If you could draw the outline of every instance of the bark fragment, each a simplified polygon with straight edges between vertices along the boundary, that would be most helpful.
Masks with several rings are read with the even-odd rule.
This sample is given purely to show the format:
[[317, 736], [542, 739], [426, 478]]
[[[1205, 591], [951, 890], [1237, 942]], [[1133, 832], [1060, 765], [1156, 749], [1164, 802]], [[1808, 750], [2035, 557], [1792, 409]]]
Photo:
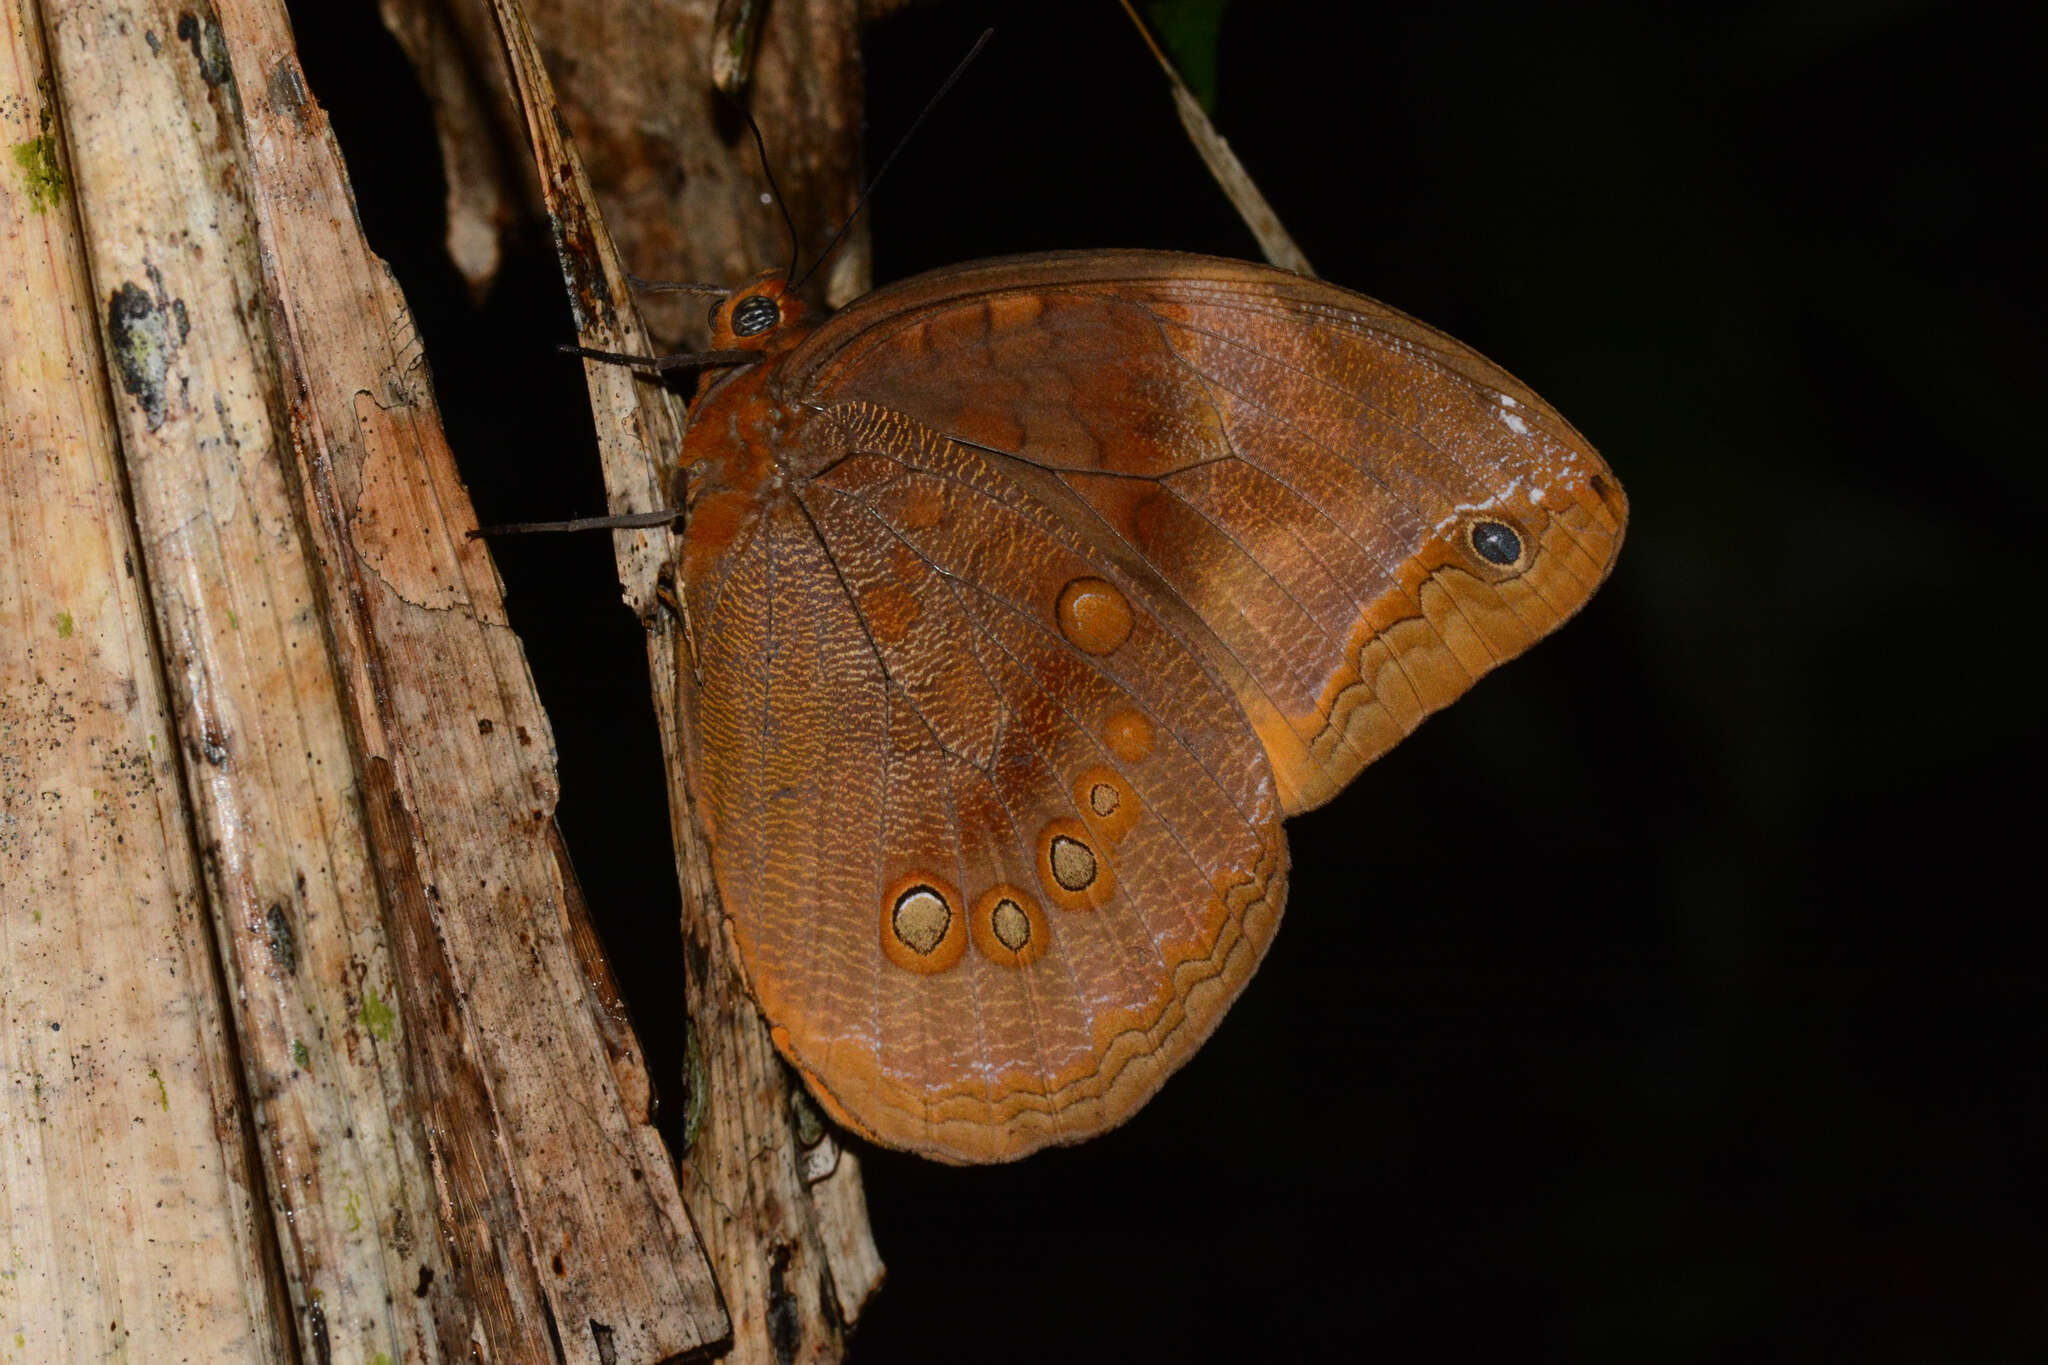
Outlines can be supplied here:
[[[800, 1088], [779, 1057], [732, 958], [681, 754], [688, 670], [680, 621], [660, 602], [675, 535], [664, 526], [613, 533], [624, 594], [647, 626], [650, 666], [671, 786], [671, 821], [683, 891], [693, 1074], [703, 1078], [689, 1096], [694, 1137], [683, 1162], [683, 1190], [709, 1253], [734, 1324], [730, 1360], [747, 1362], [830, 1361], [842, 1358], [848, 1332], [880, 1282], [883, 1270], [866, 1223], [858, 1163], [849, 1151], [830, 1161], [800, 1139], [794, 1103]], [[494, 0], [584, 346], [647, 355], [653, 342], [626, 284], [620, 257], [519, 0]], [[857, 104], [828, 118], [801, 118], [800, 79], [774, 33], [785, 22], [804, 35], [836, 34], [841, 45], [824, 69], [856, 74], [854, 6], [840, 0], [778, 6], [765, 29], [755, 99], [791, 111], [784, 125], [813, 172], [811, 198], [790, 191], [798, 220], [857, 194]], [[673, 395], [619, 367], [593, 363], [586, 368], [613, 513], [649, 511], [667, 506], [683, 413]], [[717, 279], [730, 223], [696, 243], [693, 218], [681, 275]], [[757, 223], [748, 259], [772, 260], [774, 227]], [[711, 66], [701, 58], [693, 69], [698, 108], [704, 108]], [[839, 276], [842, 285], [865, 286], [859, 256]], [[724, 152], [744, 163], [752, 148], [743, 145]]]

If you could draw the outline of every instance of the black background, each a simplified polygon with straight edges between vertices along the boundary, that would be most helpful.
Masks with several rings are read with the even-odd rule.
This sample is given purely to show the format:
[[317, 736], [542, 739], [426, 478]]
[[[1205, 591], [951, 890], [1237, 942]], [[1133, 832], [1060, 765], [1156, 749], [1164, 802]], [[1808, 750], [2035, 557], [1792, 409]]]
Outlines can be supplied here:
[[[1515, 1357], [1583, 1361], [2039, 1359], [2044, 1355], [2043, 1022], [2033, 670], [2044, 413], [2040, 319], [2015, 293], [2042, 237], [2021, 206], [2040, 176], [2036, 46], [1988, 15], [1914, 3], [1760, 5], [1689, 14], [1611, 7], [1259, 4], [1232, 11], [1221, 48], [1218, 121], [1320, 271], [1466, 339], [1541, 391], [1604, 451], [1634, 501], [1616, 575], [1580, 618], [1429, 725], [1326, 808], [1292, 823], [1295, 889], [1277, 946], [1212, 1042], [1132, 1123], [1098, 1141], [998, 1169], [950, 1169], [863, 1148], [873, 1220], [892, 1278], [856, 1337], [857, 1362]], [[992, 13], [1000, 33], [873, 202], [878, 281], [993, 252], [1106, 244], [1256, 254], [1178, 130], [1159, 78], [1118, 11], [1103, 3], [923, 7], [874, 28], [868, 48], [873, 165]], [[572, 333], [546, 237], [530, 233], [480, 307], [441, 254], [441, 177], [425, 103], [369, 4], [295, 4], [307, 74], [348, 155], [366, 227], [416, 307], [451, 437], [483, 521], [582, 515], [603, 505], [580, 368], [549, 353]], [[619, 603], [606, 536], [509, 541], [496, 551], [561, 750], [562, 822], [659, 1079], [678, 1075], [680, 954], [659, 760], [637, 627]]]

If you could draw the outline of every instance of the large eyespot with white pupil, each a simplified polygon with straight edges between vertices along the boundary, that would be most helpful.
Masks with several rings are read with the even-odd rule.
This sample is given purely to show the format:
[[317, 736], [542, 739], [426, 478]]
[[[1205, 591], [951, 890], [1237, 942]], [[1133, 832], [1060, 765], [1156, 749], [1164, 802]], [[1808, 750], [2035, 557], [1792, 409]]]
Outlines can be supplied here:
[[743, 299], [733, 306], [730, 325], [734, 336], [743, 338], [761, 335], [774, 327], [781, 321], [781, 309], [775, 299], [763, 294], [754, 294]]
[[1514, 525], [1499, 517], [1480, 513], [1471, 519], [1464, 528], [1464, 537], [1470, 553], [1484, 566], [1493, 571], [1515, 573], [1527, 567], [1533, 546], [1530, 538]]
[[1059, 819], [1047, 823], [1038, 840], [1037, 872], [1053, 903], [1069, 911], [1089, 910], [1107, 903], [1115, 888], [1115, 877], [1096, 835], [1079, 820]]
[[964, 952], [968, 936], [959, 893], [945, 881], [919, 872], [900, 879], [883, 898], [881, 909], [881, 943], [887, 957], [897, 965], [922, 975], [943, 972], [956, 964]]
[[977, 948], [983, 955], [999, 965], [1022, 967], [1036, 961], [1050, 947], [1050, 927], [1035, 897], [1015, 886], [1000, 884], [989, 889], [978, 898], [970, 915], [970, 930]]

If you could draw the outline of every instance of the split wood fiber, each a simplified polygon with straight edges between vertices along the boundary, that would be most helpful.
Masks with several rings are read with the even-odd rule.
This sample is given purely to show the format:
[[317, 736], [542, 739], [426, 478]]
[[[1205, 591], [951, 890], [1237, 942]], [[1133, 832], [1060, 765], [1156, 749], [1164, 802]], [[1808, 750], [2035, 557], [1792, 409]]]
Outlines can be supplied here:
[[[105, 1059], [79, 1075], [63, 1121], [104, 1128], [141, 1038], [163, 1051], [160, 1103], [206, 1113], [212, 1145], [151, 1174], [181, 1195], [205, 1252], [93, 1264], [73, 1306], [98, 1318], [107, 1294], [153, 1305], [164, 1351], [116, 1341], [138, 1359], [291, 1359], [314, 1361], [654, 1362], [711, 1346], [727, 1323], [649, 1112], [645, 1066], [621, 1019], [555, 836], [551, 738], [448, 454], [413, 325], [394, 284], [360, 237], [340, 158], [298, 67], [279, 0], [170, 5], [10, 4], [6, 77], [24, 90], [0, 115], [51, 135], [65, 194], [6, 198], [8, 323], [36, 340], [7, 350], [7, 478], [39, 481], [4, 509], [11, 548], [61, 536], [44, 577], [0, 576], [10, 589], [58, 605], [66, 645], [90, 622], [97, 692], [147, 671], [142, 603], [153, 613], [164, 678], [122, 692], [100, 763], [160, 730], [164, 757], [120, 788], [87, 772], [57, 777], [21, 895], [9, 860], [4, 933], [46, 922], [87, 870], [118, 881], [93, 903], [108, 936], [147, 942], [183, 979], [155, 1010], [144, 995], [95, 996], [25, 953], [42, 985], [8, 979], [6, 1033], [63, 1005], [79, 1032], [65, 1058]], [[82, 1220], [112, 1197], [98, 1168], [16, 1178], [0, 1202]], [[52, 687], [89, 685], [30, 630], [7, 642], [5, 693], [49, 712]], [[250, 1102], [238, 1112], [204, 936], [194, 928], [205, 897]], [[151, 856], [129, 876], [93, 856], [118, 800]], [[32, 1325], [79, 1360], [107, 1354], [38, 1303]], [[135, 521], [132, 553], [125, 549], [107, 421], [109, 393]], [[7, 772], [40, 763], [38, 724], [5, 736]], [[56, 522], [36, 494], [102, 514]], [[80, 225], [84, 269], [52, 218]], [[38, 29], [54, 60], [46, 81], [36, 66]], [[273, 1218], [252, 1213], [259, 1177]]]
[[452, 1050], [418, 1049], [436, 1132], [454, 1132], [484, 1113], [510, 1158], [502, 1180], [488, 1150], [436, 1153], [449, 1170], [460, 1226], [498, 1229], [476, 1243], [471, 1290], [479, 1306], [499, 1280], [540, 1288], [568, 1359], [655, 1361], [722, 1337], [726, 1323], [649, 1112], [637, 1044], [611, 1037], [575, 943], [552, 826], [557, 790], [550, 736], [521, 648], [505, 623], [500, 586], [480, 543], [466, 538], [475, 518], [443, 436], [417, 338], [395, 285], [356, 231], [339, 155], [290, 53], [290, 33], [278, 0], [224, 0], [221, 11], [232, 51], [279, 54], [267, 67], [251, 62], [243, 87], [261, 82], [263, 98], [247, 98], [258, 208], [286, 343], [280, 350], [294, 395], [294, 445], [316, 542], [329, 569], [329, 612], [341, 658], [350, 661], [352, 716], [361, 738], [367, 802], [384, 838], [393, 927], [432, 1018], [463, 1023], [474, 1064]]
[[331, 653], [315, 607], [318, 589], [281, 455], [288, 430], [267, 317], [232, 88], [217, 29], [188, 16], [189, 41], [180, 38], [174, 9], [53, 2], [43, 13], [108, 366], [119, 387], [115, 408], [185, 773], [254, 1112], [300, 1345], [310, 1357], [337, 1347], [354, 1356], [439, 1360], [438, 1296], [387, 1295], [389, 1284], [449, 1280], [433, 1223], [432, 1184], [397, 1038], [396, 987]]
[[[711, 90], [712, 49], [721, 5], [712, 0], [625, 4], [594, 0], [527, 0], [523, 8], [602, 213], [627, 270], [642, 277], [734, 283], [789, 258], [787, 235], [742, 122]], [[399, 40], [430, 97], [448, 176], [448, 247], [474, 289], [488, 284], [502, 256], [502, 239], [529, 200], [539, 209], [532, 159], [507, 154], [526, 145], [527, 130], [509, 90], [487, 0], [379, 0], [385, 24]], [[856, 196], [862, 89], [855, 25], [893, 6], [808, 0], [772, 5], [762, 32], [764, 67], [749, 96], [768, 138], [777, 178], [813, 253], [850, 210]], [[705, 301], [685, 295], [648, 295], [638, 305], [658, 344], [670, 350], [701, 334]], [[870, 260], [866, 229], [860, 226], [828, 262], [825, 295], [835, 307], [866, 291]]]
[[46, 55], [34, 12], [9, 3], [0, 16], [0, 360], [0, 1362], [198, 1359], [232, 1365], [290, 1361], [290, 1329], [215, 963], [197, 854], [174, 750], [176, 738], [144, 597], [140, 548], [124, 502], [114, 419]]
[[[693, 1056], [702, 1059], [692, 1105], [702, 1116], [683, 1164], [683, 1190], [714, 1266], [734, 1328], [729, 1360], [750, 1365], [841, 1359], [849, 1330], [881, 1282], [882, 1268], [867, 1225], [857, 1162], [805, 1108], [809, 1102], [777, 1054], [733, 963], [682, 757], [683, 690], [689, 683], [680, 624], [658, 593], [675, 541], [670, 529], [654, 528], [613, 534], [625, 598], [647, 625], [650, 668], [671, 788], [671, 819], [683, 892]], [[755, 83], [757, 117], [779, 132], [770, 144], [803, 166], [836, 168], [836, 179], [808, 200], [791, 193], [791, 213], [829, 233], [859, 190], [857, 14], [851, 2], [815, 0], [778, 7], [768, 23]], [[519, 0], [494, 0], [584, 346], [647, 355], [651, 347], [592, 186]], [[587, 373], [612, 512], [648, 511], [667, 506], [682, 426], [681, 406], [669, 393], [619, 367], [590, 364]], [[784, 259], [788, 244], [777, 230], [753, 236], [745, 273]], [[685, 49], [678, 54], [696, 88], [684, 108], [709, 108], [709, 63]], [[733, 278], [725, 260], [689, 253], [675, 267], [686, 278]], [[833, 117], [804, 119], [821, 88], [832, 92]], [[721, 152], [731, 159], [754, 155], [744, 132]], [[833, 284], [865, 287], [864, 269]], [[683, 241], [694, 239], [694, 221], [684, 222]]]

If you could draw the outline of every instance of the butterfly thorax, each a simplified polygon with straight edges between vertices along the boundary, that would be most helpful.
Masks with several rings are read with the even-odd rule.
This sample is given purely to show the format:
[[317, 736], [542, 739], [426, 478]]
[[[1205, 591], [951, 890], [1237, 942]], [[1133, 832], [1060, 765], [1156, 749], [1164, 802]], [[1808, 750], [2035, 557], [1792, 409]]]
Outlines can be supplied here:
[[750, 351], [761, 358], [710, 380], [693, 403], [679, 461], [688, 483], [684, 572], [703, 567], [731, 547], [765, 507], [778, 499], [809, 445], [803, 429], [815, 416], [784, 398], [775, 382], [780, 360], [814, 330], [815, 321], [780, 272], [767, 271], [721, 298], [709, 312], [710, 341], [713, 351]]
[[767, 388], [772, 365], [758, 364], [720, 379], [693, 407], [678, 462], [687, 481], [685, 575], [723, 553], [783, 485], [789, 456], [793, 455], [792, 414], [771, 398]]

